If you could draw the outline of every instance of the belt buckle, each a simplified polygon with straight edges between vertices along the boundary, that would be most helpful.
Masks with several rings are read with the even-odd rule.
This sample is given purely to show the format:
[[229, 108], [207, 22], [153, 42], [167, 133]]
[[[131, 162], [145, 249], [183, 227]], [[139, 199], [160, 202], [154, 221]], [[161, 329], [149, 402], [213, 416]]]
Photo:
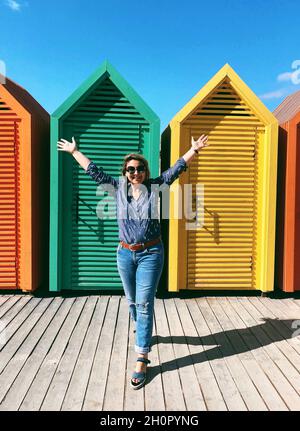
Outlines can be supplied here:
[[131, 251], [135, 251], [132, 247], [139, 246], [139, 247], [136, 251], [137, 251], [144, 248], [144, 243], [141, 243], [137, 244], [133, 244], [129, 245]]

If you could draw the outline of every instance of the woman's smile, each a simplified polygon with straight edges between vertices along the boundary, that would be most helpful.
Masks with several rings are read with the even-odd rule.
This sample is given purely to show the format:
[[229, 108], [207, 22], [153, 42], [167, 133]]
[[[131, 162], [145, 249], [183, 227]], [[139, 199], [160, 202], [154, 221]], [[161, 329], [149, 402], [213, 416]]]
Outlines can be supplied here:
[[145, 179], [145, 168], [143, 164], [142, 164], [137, 160], [130, 160], [127, 165], [126, 168], [126, 175], [130, 183], [137, 184], [143, 183]]

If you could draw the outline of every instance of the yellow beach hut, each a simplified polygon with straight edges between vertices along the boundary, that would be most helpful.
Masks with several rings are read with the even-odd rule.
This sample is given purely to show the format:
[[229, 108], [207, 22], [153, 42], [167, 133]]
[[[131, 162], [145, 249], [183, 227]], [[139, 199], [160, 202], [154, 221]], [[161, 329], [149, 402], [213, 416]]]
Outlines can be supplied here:
[[[193, 160], [189, 167], [172, 186], [170, 194], [170, 214], [168, 234], [168, 291], [175, 292], [182, 289], [199, 290], [260, 290], [264, 292], [272, 291], [274, 282], [274, 257], [278, 121], [273, 115], [227, 63], [209, 81], [174, 117], [162, 135], [162, 155], [169, 153], [169, 157], [162, 157], [162, 169], [166, 168], [164, 162], [172, 164], [189, 149], [192, 135], [195, 139], [204, 134], [208, 135], [209, 146], [201, 151]], [[190, 184], [193, 204], [191, 208], [197, 222], [193, 224], [188, 214], [180, 218], [180, 204], [187, 208], [187, 193], [183, 193], [185, 184]], [[198, 191], [203, 192], [203, 197], [199, 198]], [[179, 198], [180, 192], [183, 197], [183, 204]]]

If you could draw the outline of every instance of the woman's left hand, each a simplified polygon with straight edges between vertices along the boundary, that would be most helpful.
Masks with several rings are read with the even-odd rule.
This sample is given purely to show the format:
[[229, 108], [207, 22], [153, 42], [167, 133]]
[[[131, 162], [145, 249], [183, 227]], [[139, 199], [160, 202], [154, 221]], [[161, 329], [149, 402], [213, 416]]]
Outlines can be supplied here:
[[193, 136], [192, 138], [191, 145], [193, 149], [198, 151], [204, 147], [206, 147], [209, 145], [208, 142], [208, 136], [203, 134], [197, 139], [199, 140], [195, 140]]

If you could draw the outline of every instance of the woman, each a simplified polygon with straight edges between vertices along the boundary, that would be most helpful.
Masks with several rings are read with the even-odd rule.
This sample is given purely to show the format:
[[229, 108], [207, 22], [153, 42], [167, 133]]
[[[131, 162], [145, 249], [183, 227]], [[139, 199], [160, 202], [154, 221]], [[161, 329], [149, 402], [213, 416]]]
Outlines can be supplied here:
[[[116, 179], [107, 174], [97, 167], [94, 163], [78, 150], [74, 136], [71, 143], [64, 139], [59, 140], [57, 150], [70, 153], [92, 179], [98, 184], [110, 184], [116, 190], [117, 209], [120, 241], [117, 251], [117, 265], [129, 306], [130, 315], [136, 326], [136, 333], [135, 350], [138, 355], [135, 370], [132, 376], [131, 385], [136, 390], [144, 385], [146, 378], [146, 367], [149, 362], [148, 354], [151, 350], [151, 343], [153, 324], [154, 301], [157, 288], [163, 267], [164, 259], [164, 250], [160, 235], [160, 226], [158, 214], [155, 204], [157, 200], [152, 185], [172, 184], [185, 169], [189, 163], [201, 148], [208, 146], [207, 136], [203, 135], [197, 141], [192, 137], [191, 148], [170, 168], [155, 179], [151, 179], [147, 160], [141, 154], [130, 154], [124, 157], [122, 172], [123, 177]], [[122, 183], [121, 178], [126, 181]]]

